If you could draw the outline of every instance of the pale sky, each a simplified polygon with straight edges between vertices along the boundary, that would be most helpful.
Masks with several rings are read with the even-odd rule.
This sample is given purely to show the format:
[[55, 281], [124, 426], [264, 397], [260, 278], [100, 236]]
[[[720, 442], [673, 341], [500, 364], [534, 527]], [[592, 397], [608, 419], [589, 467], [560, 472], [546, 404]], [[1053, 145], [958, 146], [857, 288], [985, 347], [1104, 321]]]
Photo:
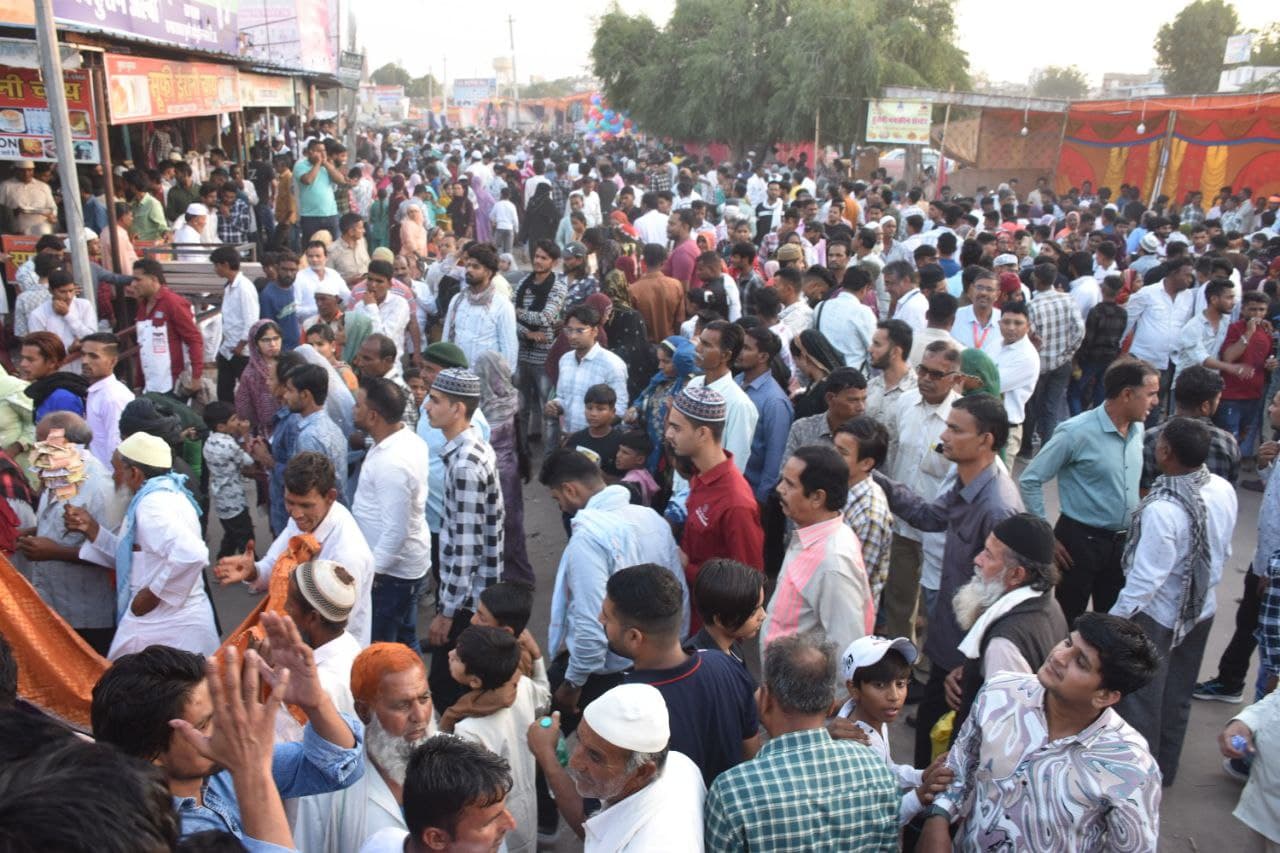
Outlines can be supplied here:
[[[608, 9], [611, 0], [537, 0], [518, 3], [513, 0], [471, 0], [465, 3], [422, 3], [418, 9], [431, 9], [431, 16], [405, 15], [405, 0], [352, 0], [358, 16], [358, 38], [369, 55], [370, 69], [397, 60], [415, 76], [429, 71], [441, 79], [446, 59], [449, 77], [493, 77], [492, 59], [509, 55], [507, 15], [515, 17], [516, 65], [521, 83], [533, 76], [549, 79], [574, 75], [589, 69], [594, 20]], [[969, 53], [971, 68], [995, 81], [1026, 82], [1034, 69], [1046, 65], [1078, 65], [1096, 86], [1104, 72], [1144, 72], [1154, 65], [1152, 47], [1158, 28], [1191, 0], [1178, 0], [1157, 6], [1108, 0], [1085, 0], [1039, 14], [1030, 8], [985, 0], [957, 0], [959, 45]], [[1274, 0], [1234, 0], [1243, 28], [1260, 28], [1280, 17]], [[627, 13], [645, 12], [661, 26], [669, 19], [675, 0], [618, 0]]]

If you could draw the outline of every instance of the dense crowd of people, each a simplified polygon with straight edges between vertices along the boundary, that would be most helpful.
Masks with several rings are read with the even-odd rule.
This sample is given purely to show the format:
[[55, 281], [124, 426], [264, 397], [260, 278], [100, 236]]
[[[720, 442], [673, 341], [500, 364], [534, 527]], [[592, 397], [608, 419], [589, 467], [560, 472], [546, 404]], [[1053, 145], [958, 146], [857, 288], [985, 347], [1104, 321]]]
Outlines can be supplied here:
[[[0, 708], [1, 829], [13, 849], [277, 850], [328, 851], [533, 850], [564, 828], [590, 851], [1156, 850], [1162, 790], [1175, 782], [1192, 700], [1254, 701], [1221, 732], [1226, 773], [1247, 782], [1235, 816], [1277, 848], [1275, 732], [1280, 731], [1280, 481], [1271, 476], [1279, 448], [1280, 199], [1225, 186], [1217, 199], [1143, 202], [1141, 187], [979, 187], [973, 194], [854, 176], [849, 159], [757, 156], [730, 164], [637, 143], [471, 130], [366, 130], [348, 151], [322, 122], [256, 146], [250, 163], [165, 151], [150, 165], [82, 183], [91, 255], [99, 260], [92, 283], [74, 279], [60, 237], [45, 235], [11, 284], [14, 375], [0, 375], [0, 547], [74, 642], [96, 650], [93, 695], [48, 703], [53, 684], [18, 687], [17, 661], [50, 637], [0, 640]], [[1255, 551], [1218, 676], [1197, 682], [1238, 520], [1237, 487], [1262, 491]], [[524, 491], [537, 487], [555, 500], [567, 539], [556, 566], [536, 565], [527, 550]], [[31, 163], [0, 189], [15, 230], [43, 226], [58, 214], [35, 204]], [[194, 264], [224, 281], [218, 311], [198, 314], [166, 277]], [[240, 626], [221, 623], [209, 590], [238, 583], [259, 598]], [[547, 637], [532, 636], [536, 589], [551, 590]], [[103, 178], [117, 182], [114, 234], [94, 193]], [[912, 755], [891, 755], [889, 726], [914, 726]], [[117, 318], [111, 294], [124, 283], [136, 315]], [[91, 742], [64, 725], [82, 702]], [[131, 318], [137, 357], [122, 363]], [[172, 261], [134, 253], [160, 243]]]

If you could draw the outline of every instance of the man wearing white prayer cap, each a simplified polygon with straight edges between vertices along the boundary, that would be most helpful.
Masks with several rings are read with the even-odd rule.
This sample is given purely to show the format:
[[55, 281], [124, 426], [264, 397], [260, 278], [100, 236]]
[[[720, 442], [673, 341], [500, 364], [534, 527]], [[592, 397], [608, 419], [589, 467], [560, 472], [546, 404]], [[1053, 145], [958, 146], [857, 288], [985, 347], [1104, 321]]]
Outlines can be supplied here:
[[208, 220], [209, 210], [205, 205], [198, 202], [194, 202], [188, 206], [185, 212], [182, 225], [174, 232], [173, 241], [175, 248], [175, 258], [179, 260], [193, 260], [205, 257], [208, 253], [208, 249], [185, 249], [179, 248], [184, 244], [200, 244], [204, 242], [202, 232]]
[[[535, 721], [529, 732], [528, 743], [555, 797], [560, 812], [573, 829], [584, 837], [584, 853], [620, 853], [624, 851], [663, 851], [667, 853], [700, 853], [703, 849], [703, 803], [706, 791], [700, 770], [686, 755], [669, 750], [670, 726], [666, 702], [656, 687], [645, 684], [623, 684], [606, 692], [585, 708], [577, 731], [577, 742], [566, 769], [561, 767], [556, 757], [559, 713]], [[600, 799], [603, 808], [584, 822], [582, 799]]]
[[80, 559], [114, 569], [116, 580], [116, 607], [117, 629], [107, 657], [113, 660], [157, 643], [200, 654], [212, 654], [220, 645], [211, 606], [201, 575], [208, 562], [208, 549], [200, 530], [197, 505], [185, 482], [186, 476], [172, 472], [172, 449], [163, 439], [144, 432], [135, 432], [119, 444], [112, 459], [115, 484], [133, 494], [119, 529], [113, 532], [80, 508], [68, 505], [64, 521], [67, 530], [86, 534], [79, 552]]
[[358, 584], [352, 573], [334, 560], [316, 559], [299, 565], [291, 576], [284, 610], [294, 621], [304, 642], [313, 649], [315, 663], [321, 684], [341, 713], [356, 714], [350, 686], [352, 664], [361, 649], [359, 641], [345, 629], [358, 597]]

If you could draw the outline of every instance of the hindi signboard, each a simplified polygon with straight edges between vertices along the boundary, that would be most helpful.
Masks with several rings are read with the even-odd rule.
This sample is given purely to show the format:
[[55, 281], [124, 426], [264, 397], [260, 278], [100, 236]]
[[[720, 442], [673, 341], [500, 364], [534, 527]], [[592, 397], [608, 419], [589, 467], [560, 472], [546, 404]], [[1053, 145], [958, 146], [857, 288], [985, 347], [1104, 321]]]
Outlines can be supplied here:
[[109, 54], [105, 54], [108, 105], [111, 121], [118, 124], [163, 120], [169, 118], [212, 115], [240, 111], [238, 72], [234, 67], [209, 63], [192, 63]]
[[866, 139], [867, 143], [884, 143], [900, 145], [923, 145], [928, 143], [932, 118], [932, 103], [925, 101], [871, 100], [868, 105]]
[[131, 38], [144, 38], [187, 49], [235, 55], [239, 52], [237, 18], [238, 0], [149, 0], [143, 3], [132, 0], [52, 0], [56, 22], [77, 25]]
[[[34, 161], [54, 162], [58, 160], [44, 84], [37, 70], [0, 66], [0, 160], [30, 159]], [[100, 159], [98, 127], [89, 75], [85, 70], [64, 70], [64, 85], [73, 140], [72, 146], [76, 163], [97, 163]]]
[[342, 51], [339, 62], [338, 77], [344, 87], [353, 89], [358, 86], [363, 72], [364, 60], [364, 54], [350, 51]]
[[474, 105], [494, 97], [497, 90], [497, 78], [455, 78], [452, 83], [452, 102], [459, 105]]
[[249, 72], [238, 71], [238, 86], [240, 105], [244, 107], [267, 107], [293, 109], [295, 105], [293, 78], [257, 74]]

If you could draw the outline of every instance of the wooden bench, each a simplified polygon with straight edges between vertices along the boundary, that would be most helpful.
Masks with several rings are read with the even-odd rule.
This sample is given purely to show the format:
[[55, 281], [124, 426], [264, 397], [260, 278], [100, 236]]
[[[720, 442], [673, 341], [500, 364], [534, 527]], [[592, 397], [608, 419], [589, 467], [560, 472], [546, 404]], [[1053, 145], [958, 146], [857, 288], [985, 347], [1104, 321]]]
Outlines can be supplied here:
[[[190, 300], [198, 311], [208, 306], [220, 305], [225, 284], [225, 280], [216, 274], [211, 263], [206, 261], [164, 261], [166, 281], [169, 288]], [[259, 262], [242, 262], [240, 272], [251, 281], [262, 275], [262, 267]]]

